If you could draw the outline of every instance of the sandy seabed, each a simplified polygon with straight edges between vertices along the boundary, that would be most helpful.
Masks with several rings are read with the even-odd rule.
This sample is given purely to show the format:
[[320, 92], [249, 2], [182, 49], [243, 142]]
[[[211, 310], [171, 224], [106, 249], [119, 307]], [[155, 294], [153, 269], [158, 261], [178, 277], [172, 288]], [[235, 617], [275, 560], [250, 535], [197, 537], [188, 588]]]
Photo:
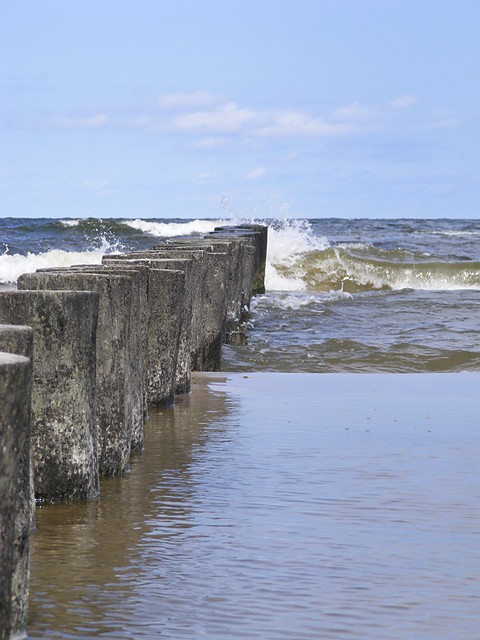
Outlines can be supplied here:
[[178, 398], [175, 407], [152, 410], [146, 426], [145, 453], [133, 458], [129, 476], [103, 481], [100, 501], [39, 509], [33, 545], [29, 635], [33, 638], [188, 638], [327, 639], [476, 640], [480, 626], [480, 393], [480, 373], [440, 374], [360, 374], [202, 373], [193, 375], [192, 393]]

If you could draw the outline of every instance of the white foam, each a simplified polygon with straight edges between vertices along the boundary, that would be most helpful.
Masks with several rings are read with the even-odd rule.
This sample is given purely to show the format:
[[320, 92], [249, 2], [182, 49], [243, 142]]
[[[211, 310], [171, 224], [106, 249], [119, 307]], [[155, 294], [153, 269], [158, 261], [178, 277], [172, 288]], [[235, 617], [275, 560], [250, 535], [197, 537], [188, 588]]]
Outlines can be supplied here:
[[[315, 236], [310, 225], [307, 220], [284, 220], [269, 227], [268, 238], [268, 248], [266, 266], [266, 289], [270, 291], [301, 291], [307, 288], [300, 271], [296, 274], [286, 276], [279, 271], [279, 267], [294, 267], [300, 257], [311, 251], [328, 248], [329, 244], [326, 238]], [[167, 238], [176, 236], [211, 233], [217, 226], [232, 226], [244, 222], [255, 223], [255, 220], [240, 220], [233, 217], [227, 219], [206, 220], [198, 219], [186, 222], [158, 222], [140, 219], [130, 220], [123, 220], [122, 223], [144, 233], [157, 237]], [[263, 220], [259, 223], [265, 224]]]
[[372, 246], [371, 244], [361, 243], [360, 242], [356, 243], [354, 242], [350, 243], [346, 242], [348, 243], [339, 243], [337, 246], [344, 249], [361, 250], [369, 250], [373, 247]]
[[463, 237], [476, 236], [480, 235], [480, 231], [473, 231], [451, 230], [445, 230], [443, 231], [431, 231], [432, 235], [440, 235], [458, 237]]
[[422, 274], [417, 274], [410, 272], [401, 277], [393, 279], [384, 278], [381, 284], [387, 284], [393, 290], [409, 289], [432, 291], [480, 290], [480, 284], [471, 281], [471, 278], [465, 277], [460, 274], [457, 276], [449, 276], [433, 275], [429, 278]]
[[[301, 257], [312, 251], [325, 249], [330, 246], [327, 238], [315, 236], [308, 220], [284, 220], [269, 227], [265, 284], [267, 291], [300, 291], [305, 290], [306, 286], [301, 268], [295, 269], [295, 265], [299, 264]], [[289, 267], [289, 276], [282, 275], [278, 270], [282, 267]]]
[[0, 283], [7, 284], [15, 284], [20, 274], [33, 272], [39, 269], [55, 267], [67, 267], [76, 264], [101, 264], [102, 256], [107, 252], [103, 246], [101, 249], [82, 252], [70, 252], [57, 249], [38, 254], [28, 253], [26, 256], [18, 254], [8, 254], [0, 255]]
[[350, 299], [354, 298], [353, 297], [351, 293], [347, 292], [344, 291], [344, 281], [342, 281], [340, 290], [330, 290], [328, 294], [328, 300]]
[[196, 234], [206, 234], [211, 232], [218, 226], [234, 225], [237, 221], [227, 220], [205, 220], [199, 219], [187, 222], [177, 222], [167, 223], [150, 221], [139, 219], [133, 220], [123, 220], [122, 223], [132, 228], [156, 237], [171, 237]]
[[67, 219], [65, 220], [61, 220], [60, 223], [61, 224], [66, 227], [75, 227], [79, 225], [80, 221], [79, 219]]
[[297, 277], [287, 277], [280, 274], [275, 267], [267, 259], [265, 277], [265, 288], [269, 291], [302, 291], [306, 289], [306, 284], [300, 275]]
[[253, 297], [251, 305], [251, 309], [256, 309], [261, 306], [266, 300], [269, 307], [274, 306], [280, 309], [290, 311], [300, 310], [301, 309], [308, 306], [313, 308], [319, 305], [317, 304], [323, 301], [321, 296], [317, 294], [314, 295], [310, 294], [310, 295], [302, 293], [299, 295], [293, 292], [276, 292], [274, 293], [263, 296]]
[[[347, 256], [342, 257], [336, 247], [334, 251], [335, 258], [330, 260], [330, 274], [335, 273], [342, 274], [342, 279], [354, 281], [358, 285], [381, 289], [386, 286], [393, 290], [409, 289], [438, 291], [443, 290], [480, 290], [480, 272], [467, 262], [464, 266], [460, 264], [438, 263], [430, 265], [426, 263], [420, 263], [413, 265], [408, 265], [403, 263], [384, 265], [366, 261], [358, 261]], [[327, 261], [322, 266], [326, 271]]]

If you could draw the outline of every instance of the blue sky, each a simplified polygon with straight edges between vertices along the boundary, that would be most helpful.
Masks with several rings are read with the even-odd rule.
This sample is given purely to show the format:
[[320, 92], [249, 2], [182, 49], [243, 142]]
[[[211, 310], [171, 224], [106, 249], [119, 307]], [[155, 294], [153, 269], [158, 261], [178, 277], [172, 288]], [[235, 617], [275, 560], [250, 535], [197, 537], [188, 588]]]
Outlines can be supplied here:
[[230, 212], [247, 217], [480, 217], [480, 85], [478, 81], [480, 4], [477, 0], [269, 0], [127, 1], [0, 0], [0, 216], [57, 217], [215, 217]]

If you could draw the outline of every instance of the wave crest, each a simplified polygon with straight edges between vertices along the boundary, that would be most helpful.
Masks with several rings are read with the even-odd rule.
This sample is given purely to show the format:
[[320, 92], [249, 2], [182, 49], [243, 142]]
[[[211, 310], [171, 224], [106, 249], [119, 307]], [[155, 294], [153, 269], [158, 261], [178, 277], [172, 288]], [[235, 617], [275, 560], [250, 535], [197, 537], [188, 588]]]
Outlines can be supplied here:
[[288, 291], [301, 291], [306, 289], [306, 284], [302, 267], [303, 260], [312, 252], [323, 250], [330, 246], [326, 237], [315, 236], [310, 223], [306, 220], [284, 220], [273, 222], [269, 227], [268, 234], [267, 257], [265, 284], [267, 290]]
[[67, 267], [80, 264], [101, 264], [103, 255], [114, 250], [118, 247], [110, 245], [104, 240], [101, 248], [84, 251], [68, 251], [57, 249], [50, 250], [42, 253], [36, 254], [29, 252], [26, 255], [6, 253], [0, 256], [0, 284], [4, 284], [11, 285], [16, 283], [19, 276], [25, 273], [29, 273], [34, 272], [38, 269], [57, 267]]
[[198, 219], [187, 222], [158, 222], [139, 219], [133, 220], [123, 220], [122, 223], [128, 227], [156, 237], [168, 238], [178, 236], [210, 233], [218, 226], [223, 226], [236, 224], [236, 222], [225, 220], [208, 220]]
[[[399, 290], [408, 288], [422, 290], [450, 290], [467, 289], [480, 290], [480, 262], [453, 262], [419, 261], [411, 262], [399, 261], [395, 251], [390, 252], [391, 260], [381, 260], [352, 254], [346, 249], [337, 246], [311, 252], [302, 256], [292, 265], [278, 265], [277, 269], [280, 277], [288, 280], [294, 278], [301, 281], [304, 290], [323, 292], [338, 291], [353, 293], [372, 290]], [[383, 252], [387, 258], [388, 252]]]

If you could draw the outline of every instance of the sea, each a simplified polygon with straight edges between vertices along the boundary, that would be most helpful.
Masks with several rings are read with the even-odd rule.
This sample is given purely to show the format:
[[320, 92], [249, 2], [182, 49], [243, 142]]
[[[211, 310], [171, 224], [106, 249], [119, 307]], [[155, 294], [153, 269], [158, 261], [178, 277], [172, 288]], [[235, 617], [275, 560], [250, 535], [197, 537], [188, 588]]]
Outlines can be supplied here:
[[7, 218], [0, 220], [0, 287], [13, 287], [19, 274], [46, 267], [101, 263], [102, 254], [150, 248], [156, 243], [177, 236], [199, 236], [213, 230], [215, 226], [242, 222], [261, 222], [269, 226], [265, 295], [256, 297], [252, 302], [248, 345], [240, 347], [225, 346], [222, 367], [228, 371], [347, 372], [451, 372], [480, 369], [480, 220], [442, 219], [271, 219], [265, 220], [211, 219], [29, 219]]
[[13, 289], [18, 275], [42, 267], [100, 263], [103, 254], [145, 248], [177, 236], [202, 236], [220, 225], [262, 221], [269, 226], [265, 293], [252, 299], [247, 345], [224, 345], [222, 372], [193, 374], [191, 393], [177, 396], [172, 406], [150, 408], [145, 427], [145, 451], [132, 455], [128, 474], [102, 480], [99, 500], [36, 506], [36, 529], [31, 536], [31, 574], [27, 638], [47, 640], [197, 640], [478, 640], [480, 625], [480, 220], [253, 219], [4, 219], [0, 220], [0, 289]]

